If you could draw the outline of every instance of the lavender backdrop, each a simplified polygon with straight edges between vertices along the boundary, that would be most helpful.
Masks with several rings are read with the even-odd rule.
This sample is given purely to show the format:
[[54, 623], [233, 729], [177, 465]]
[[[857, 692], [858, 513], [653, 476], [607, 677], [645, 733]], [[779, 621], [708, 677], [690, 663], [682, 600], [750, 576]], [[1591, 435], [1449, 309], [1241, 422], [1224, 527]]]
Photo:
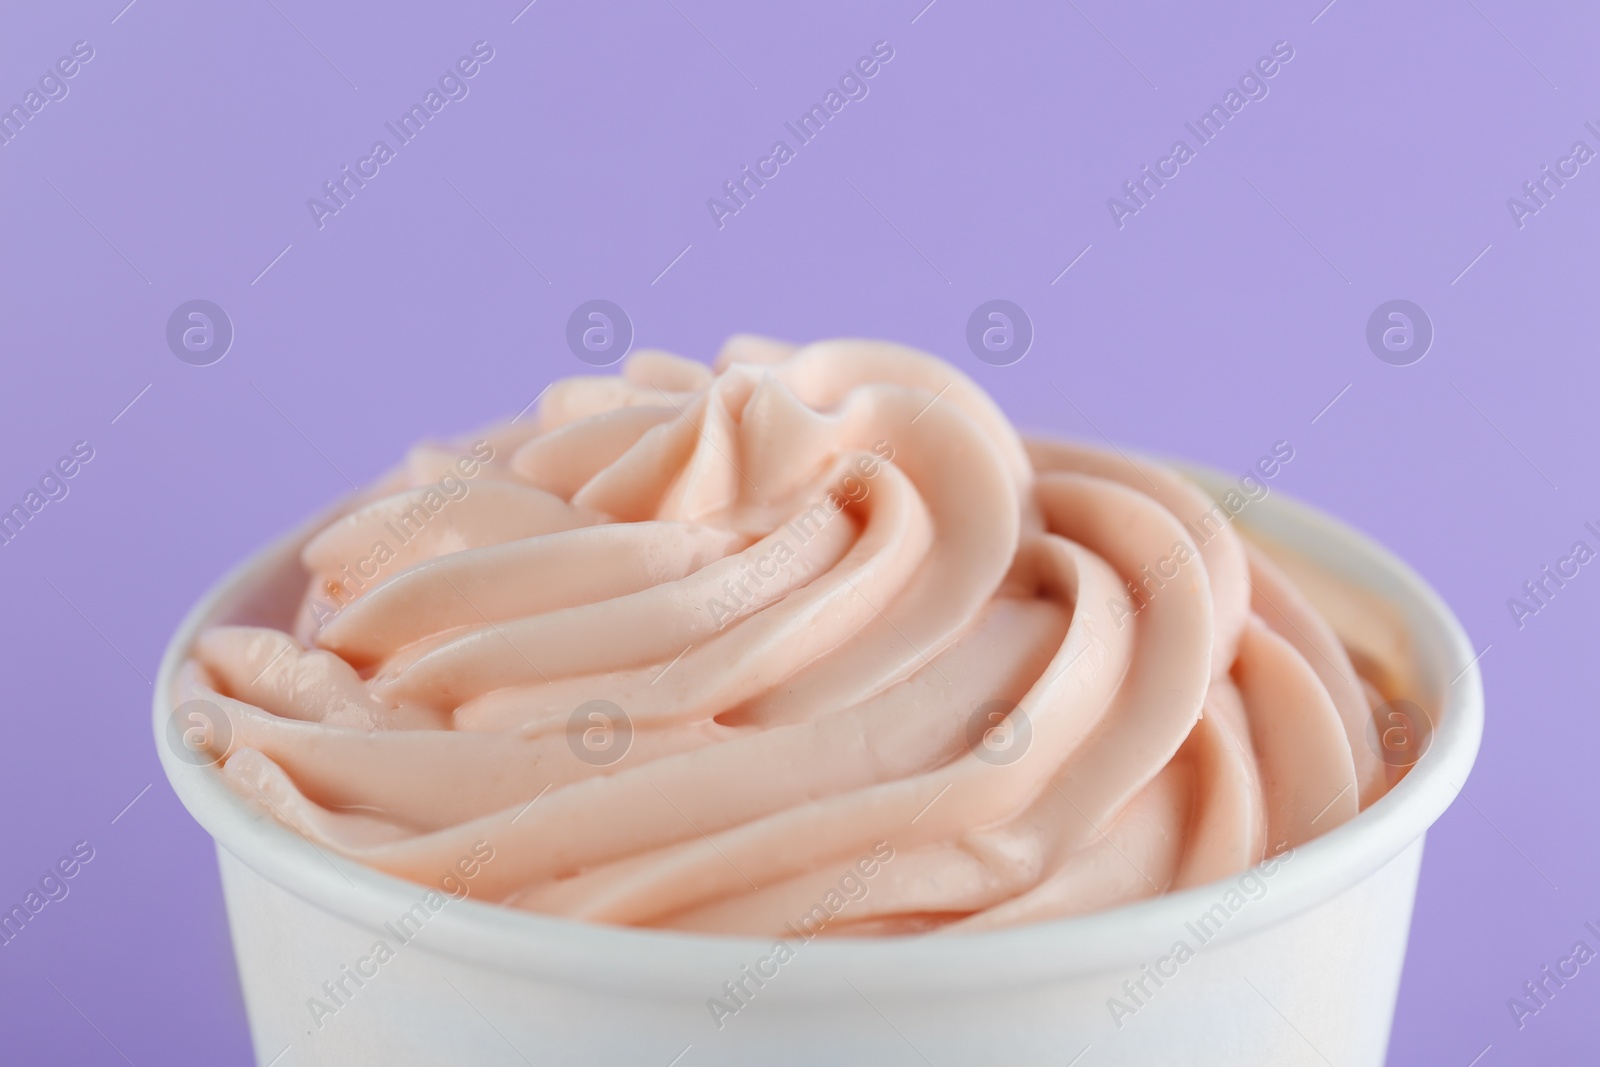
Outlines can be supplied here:
[[[1242, 468], [1281, 438], [1297, 451], [1277, 486], [1351, 520], [1407, 557], [1455, 605], [1483, 653], [1491, 713], [1482, 758], [1462, 797], [1431, 836], [1390, 1059], [1397, 1065], [1554, 1063], [1592, 1056], [1600, 1009], [1600, 966], [1587, 967], [1519, 1030], [1506, 1003], [1600, 919], [1593, 638], [1600, 581], [1587, 566], [1518, 621], [1506, 602], [1600, 521], [1593, 451], [1595, 248], [1600, 209], [1600, 81], [1593, 10], [1481, 0], [1133, 5], [1094, 0], [993, 6], [960, 0], [754, 5], [708, 0], [312, 4], [306, 0], [34, 0], [0, 7], [0, 291], [0, 509], [18, 504], [79, 441], [92, 450], [0, 552], [7, 729], [0, 747], [0, 910], [10, 909], [80, 840], [95, 856], [0, 954], [0, 1039], [8, 1062], [247, 1063], [249, 1049], [210, 844], [168, 791], [151, 748], [148, 679], [179, 615], [221, 572], [292, 521], [380, 471], [420, 434], [459, 431], [522, 408], [553, 378], [585, 370], [564, 341], [569, 314], [599, 297], [624, 307], [642, 344], [706, 358], [735, 330], [799, 339], [861, 334], [902, 340], [958, 360], [1024, 425]], [[880, 40], [894, 57], [734, 215], [706, 206], [774, 143]], [[967, 349], [968, 315], [995, 297], [1020, 305], [1036, 334], [1020, 363], [990, 367]], [[233, 324], [231, 349], [196, 352], [168, 346], [168, 317], [190, 299], [212, 300]], [[1368, 317], [1393, 298], [1418, 304], [1435, 334], [1419, 363], [1420, 335], [1382, 360], [1368, 344]], [[491, 51], [409, 144], [386, 130], [481, 40]], [[1293, 57], [1239, 91], [1244, 103], [1208, 145], [1187, 130], [1280, 43]], [[371, 174], [341, 208], [322, 188], [348, 165]], [[1123, 191], [1146, 164], [1177, 173], [1137, 201]], [[1195, 158], [1161, 164], [1181, 137]], [[381, 138], [395, 158], [361, 164]]]

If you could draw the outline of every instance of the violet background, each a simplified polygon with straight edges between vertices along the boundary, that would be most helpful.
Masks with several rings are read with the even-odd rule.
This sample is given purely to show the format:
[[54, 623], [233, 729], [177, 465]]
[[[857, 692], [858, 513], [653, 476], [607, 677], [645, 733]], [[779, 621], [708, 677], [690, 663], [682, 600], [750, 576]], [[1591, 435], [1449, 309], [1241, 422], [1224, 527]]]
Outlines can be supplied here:
[[[74, 841], [89, 839], [97, 856], [0, 956], [0, 1059], [84, 1064], [246, 1064], [249, 1047], [210, 842], [165, 786], [149, 731], [150, 677], [179, 616], [224, 570], [314, 508], [380, 472], [420, 435], [459, 432], [523, 408], [552, 378], [585, 371], [562, 340], [570, 311], [597, 296], [629, 311], [639, 343], [708, 359], [728, 333], [750, 331], [799, 340], [854, 334], [899, 339], [956, 360], [1024, 426], [1184, 456], [1240, 472], [1281, 439], [1297, 454], [1273, 485], [1361, 526], [1416, 566], [1457, 610], [1481, 649], [1490, 710], [1482, 755], [1463, 796], [1431, 833], [1392, 1045], [1391, 1064], [1534, 1064], [1592, 1058], [1600, 1011], [1600, 971], [1588, 967], [1519, 1032], [1505, 1002], [1600, 920], [1593, 634], [1600, 579], [1587, 568], [1519, 631], [1505, 602], [1600, 518], [1600, 476], [1593, 461], [1595, 243], [1600, 221], [1600, 164], [1590, 165], [1519, 231], [1505, 201], [1600, 121], [1596, 17], [1579, 5], [1488, 0], [1183, 5], [816, 2], [792, 8], [708, 0], [469, 2], [453, 5], [170, 0], [33, 2], [0, 6], [0, 102], [10, 106], [78, 39], [96, 56], [0, 155], [0, 504], [9, 508], [72, 442], [87, 438], [97, 455], [0, 555], [6, 730], [0, 748], [0, 904], [9, 909]], [[305, 203], [480, 38], [496, 52], [469, 88], [320, 232]], [[820, 137], [719, 231], [704, 203], [881, 39], [896, 56]], [[1196, 159], [1119, 231], [1105, 203], [1280, 39], [1296, 56]], [[993, 296], [1020, 303], [1037, 329], [1031, 353], [1011, 367], [986, 367], [965, 349], [966, 316]], [[174, 359], [163, 336], [172, 309], [199, 296], [226, 308], [238, 336], [225, 360], [200, 369]], [[1363, 340], [1368, 314], [1396, 296], [1425, 307], [1437, 331], [1430, 354], [1408, 368], [1380, 363]]]

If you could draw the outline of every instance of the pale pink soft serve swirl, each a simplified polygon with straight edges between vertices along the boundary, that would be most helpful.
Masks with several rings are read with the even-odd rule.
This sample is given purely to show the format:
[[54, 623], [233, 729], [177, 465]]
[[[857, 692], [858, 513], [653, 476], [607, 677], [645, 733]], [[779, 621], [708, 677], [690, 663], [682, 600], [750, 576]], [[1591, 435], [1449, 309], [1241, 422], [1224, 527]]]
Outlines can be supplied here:
[[[549, 388], [534, 420], [500, 426], [459, 447], [421, 446], [376, 490], [353, 499], [300, 553], [311, 583], [293, 631], [224, 625], [198, 638], [173, 698], [214, 702], [232, 726], [221, 772], [237, 792], [323, 848], [427, 885], [486, 840], [495, 854], [471, 878], [473, 896], [555, 916], [718, 933], [783, 933], [876, 846], [893, 854], [828, 928], [833, 934], [978, 929], [1075, 914], [1226, 877], [1349, 820], [1395, 778], [1366, 741], [1385, 672], [1347, 647], [1297, 584], [1188, 480], [1159, 465], [1077, 445], [1021, 439], [991, 399], [950, 364], [896, 344], [841, 340], [800, 347], [737, 336], [711, 368], [659, 352], [636, 353], [619, 376], [569, 378]], [[625, 755], [608, 765], [579, 757], [571, 737], [573, 710], [599, 699], [625, 711], [633, 736]]]

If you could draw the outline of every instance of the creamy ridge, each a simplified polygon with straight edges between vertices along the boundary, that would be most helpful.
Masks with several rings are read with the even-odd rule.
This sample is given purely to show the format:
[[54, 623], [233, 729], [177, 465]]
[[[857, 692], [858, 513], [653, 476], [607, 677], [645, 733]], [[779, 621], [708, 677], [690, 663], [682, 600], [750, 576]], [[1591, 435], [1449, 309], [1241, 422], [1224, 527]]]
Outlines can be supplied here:
[[1399, 776], [1374, 748], [1372, 709], [1393, 693], [1392, 671], [1348, 642], [1381, 608], [1330, 583], [1298, 581], [1302, 565], [1244, 540], [1233, 520], [1248, 498], [1214, 500], [1172, 469], [1107, 450], [1020, 437], [990, 398], [950, 364], [898, 344], [838, 340], [800, 347], [736, 336], [710, 367], [660, 352], [635, 353], [618, 377], [576, 377], [552, 385], [531, 423], [499, 425], [458, 446], [420, 445], [378, 487], [352, 500], [300, 550], [309, 586], [286, 628], [217, 625], [200, 635], [178, 680], [174, 705], [204, 700], [218, 718], [213, 754], [232, 789], [323, 848], [426, 885], [486, 841], [496, 857], [474, 875], [471, 893], [515, 908], [594, 921], [726, 934], [782, 934], [807, 918], [833, 935], [977, 930], [1083, 913], [1227, 877], [1352, 819]]

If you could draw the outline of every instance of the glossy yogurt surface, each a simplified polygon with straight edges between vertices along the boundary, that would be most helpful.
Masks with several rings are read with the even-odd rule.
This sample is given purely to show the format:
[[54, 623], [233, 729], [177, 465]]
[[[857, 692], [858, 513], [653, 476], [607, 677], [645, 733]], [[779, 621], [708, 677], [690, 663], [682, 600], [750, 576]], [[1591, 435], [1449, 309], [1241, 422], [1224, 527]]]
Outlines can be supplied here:
[[1171, 469], [1117, 451], [1022, 437], [976, 384], [937, 358], [887, 342], [831, 341], [801, 347], [737, 336], [710, 367], [663, 353], [637, 353], [618, 376], [569, 378], [548, 389], [536, 415], [455, 443], [419, 445], [383, 483], [352, 500], [301, 549], [308, 583], [297, 617], [274, 627], [215, 626], [197, 640], [172, 700], [235, 791], [327, 850], [448, 893], [583, 920], [719, 933], [872, 935], [976, 930], [1082, 913], [1235, 875], [1346, 821], [1383, 794], [1397, 774], [1373, 743], [1373, 709], [1385, 699], [1384, 670], [1346, 645], [1372, 607], [1292, 577], [1296, 566], [1244, 540], [1239, 519], [1294, 455], [1281, 441], [1215, 500]]

